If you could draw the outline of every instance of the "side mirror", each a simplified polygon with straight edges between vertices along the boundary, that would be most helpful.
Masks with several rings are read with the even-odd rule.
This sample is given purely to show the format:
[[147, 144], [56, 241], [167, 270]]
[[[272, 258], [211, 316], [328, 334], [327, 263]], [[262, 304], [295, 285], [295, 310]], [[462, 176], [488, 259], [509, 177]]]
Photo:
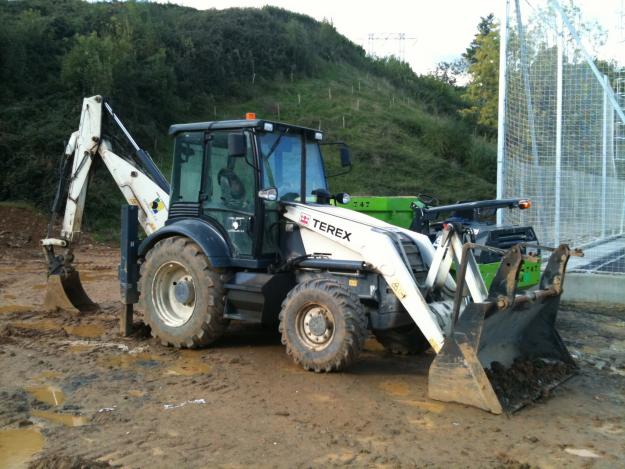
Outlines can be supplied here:
[[349, 147], [345, 146], [341, 146], [340, 151], [340, 158], [341, 166], [344, 167], [349, 167], [352, 165], [351, 160], [351, 152]]
[[258, 197], [263, 200], [271, 201], [275, 201], [278, 200], [278, 192], [276, 188], [273, 187], [269, 188], [263, 189], [258, 192]]
[[348, 193], [342, 192], [335, 195], [334, 198], [337, 202], [344, 205], [349, 203], [351, 199], [351, 197]]
[[247, 151], [247, 147], [246, 136], [242, 134], [238, 133], [230, 133], [228, 136], [228, 157], [245, 157]]

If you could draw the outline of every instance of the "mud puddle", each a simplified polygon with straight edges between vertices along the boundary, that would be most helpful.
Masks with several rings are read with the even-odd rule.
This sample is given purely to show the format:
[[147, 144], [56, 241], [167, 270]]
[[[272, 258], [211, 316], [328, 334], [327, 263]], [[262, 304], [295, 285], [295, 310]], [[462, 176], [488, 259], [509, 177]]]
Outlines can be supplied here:
[[29, 462], [35, 454], [42, 450], [45, 440], [43, 435], [35, 428], [30, 428], [26, 429], [12, 429], [0, 430], [0, 467], [13, 469], [26, 468]]
[[87, 417], [78, 415], [79, 416], [59, 412], [44, 410], [32, 410], [31, 413], [32, 416], [50, 422], [70, 427], [77, 427], [81, 426], [86, 425], [88, 421]]
[[103, 325], [95, 323], [71, 325], [64, 325], [52, 319], [42, 319], [44, 320], [30, 321], [12, 321], [10, 325], [17, 328], [45, 332], [58, 332], [63, 331], [69, 335], [85, 338], [98, 338], [105, 334], [106, 329]]
[[98, 360], [98, 365], [111, 369], [143, 369], [145, 370], [154, 369], [165, 376], [191, 376], [205, 374], [211, 372], [212, 368], [207, 362], [208, 360], [204, 358], [201, 351], [189, 350], [182, 350], [176, 355], [158, 355], [147, 352], [143, 352], [115, 355], [110, 355], [103, 357]]
[[4, 306], [0, 306], [0, 314], [4, 314], [19, 313], [33, 311], [33, 307], [32, 306], [20, 305], [6, 305]]
[[50, 385], [44, 385], [40, 386], [33, 386], [27, 387], [24, 389], [36, 399], [41, 402], [45, 403], [52, 406], [57, 406], [62, 405], [65, 401], [65, 395], [59, 387]]

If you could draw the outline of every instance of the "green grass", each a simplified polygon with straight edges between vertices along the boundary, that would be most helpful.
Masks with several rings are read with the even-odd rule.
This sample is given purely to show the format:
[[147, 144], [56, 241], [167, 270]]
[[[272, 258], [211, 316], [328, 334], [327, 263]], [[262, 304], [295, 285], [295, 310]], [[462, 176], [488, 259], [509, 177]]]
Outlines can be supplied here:
[[[468, 126], [454, 116], [429, 114], [422, 106], [385, 80], [348, 66], [332, 66], [322, 77], [293, 81], [288, 80], [250, 87], [251, 98], [243, 100], [222, 100], [207, 109], [185, 117], [192, 121], [240, 118], [247, 112], [255, 112], [257, 117], [323, 129], [326, 141], [339, 140], [347, 142], [352, 149], [353, 172], [330, 180], [332, 190], [367, 195], [414, 195], [423, 192], [435, 195], [443, 202], [495, 196], [495, 186], [492, 179], [495, 150], [494, 144], [472, 134]], [[326, 161], [330, 173], [337, 170], [338, 158], [326, 147]], [[168, 156], [159, 155], [159, 161], [168, 161]]]

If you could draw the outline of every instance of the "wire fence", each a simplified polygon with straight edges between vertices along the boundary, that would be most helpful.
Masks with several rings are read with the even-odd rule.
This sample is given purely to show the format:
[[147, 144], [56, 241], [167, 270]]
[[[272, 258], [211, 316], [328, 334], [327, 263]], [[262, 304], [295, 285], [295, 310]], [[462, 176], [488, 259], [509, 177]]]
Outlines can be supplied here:
[[499, 150], [498, 159], [498, 197], [529, 197], [534, 201], [532, 210], [505, 212], [499, 222], [533, 226], [541, 243], [547, 245], [567, 243], [573, 247], [583, 247], [586, 254], [582, 259], [575, 259], [570, 267], [574, 270], [625, 274], [625, 117], [621, 109], [625, 99], [625, 76], [621, 77], [614, 63], [594, 60], [593, 47], [605, 30], [595, 24], [587, 24], [580, 13], [570, 6], [563, 8], [556, 0], [534, 1], [507, 0], [506, 21], [502, 25], [502, 54], [500, 76], [505, 85], [500, 92]]

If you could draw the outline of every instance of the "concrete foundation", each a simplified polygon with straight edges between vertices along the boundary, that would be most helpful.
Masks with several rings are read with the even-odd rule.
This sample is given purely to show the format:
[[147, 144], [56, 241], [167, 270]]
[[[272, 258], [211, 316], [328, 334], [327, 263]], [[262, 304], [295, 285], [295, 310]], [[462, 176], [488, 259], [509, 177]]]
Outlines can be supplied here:
[[568, 272], [565, 277], [564, 290], [562, 297], [562, 303], [573, 303], [596, 304], [600, 306], [622, 308], [625, 310], [625, 275], [621, 274], [591, 273]]

